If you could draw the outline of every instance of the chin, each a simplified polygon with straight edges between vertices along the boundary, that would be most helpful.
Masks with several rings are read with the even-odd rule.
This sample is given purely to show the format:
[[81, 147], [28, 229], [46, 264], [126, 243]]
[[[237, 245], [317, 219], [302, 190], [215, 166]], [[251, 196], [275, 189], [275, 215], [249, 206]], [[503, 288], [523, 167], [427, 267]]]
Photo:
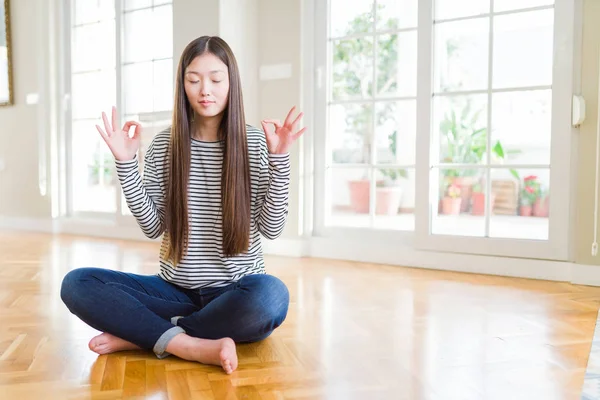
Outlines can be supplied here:
[[220, 115], [222, 115], [224, 110], [219, 110], [202, 109], [198, 110], [195, 110], [197, 115], [204, 118], [211, 118], [216, 117]]

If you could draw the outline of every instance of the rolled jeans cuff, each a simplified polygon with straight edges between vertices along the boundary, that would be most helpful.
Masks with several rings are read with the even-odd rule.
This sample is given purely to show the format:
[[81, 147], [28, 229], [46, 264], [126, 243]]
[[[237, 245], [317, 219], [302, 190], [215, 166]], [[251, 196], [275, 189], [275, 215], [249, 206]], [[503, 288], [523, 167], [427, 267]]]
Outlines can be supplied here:
[[174, 326], [162, 334], [157, 341], [153, 347], [153, 351], [159, 359], [167, 358], [171, 353], [166, 352], [166, 348], [169, 342], [177, 335], [181, 333], [185, 333], [184, 329], [178, 326]]

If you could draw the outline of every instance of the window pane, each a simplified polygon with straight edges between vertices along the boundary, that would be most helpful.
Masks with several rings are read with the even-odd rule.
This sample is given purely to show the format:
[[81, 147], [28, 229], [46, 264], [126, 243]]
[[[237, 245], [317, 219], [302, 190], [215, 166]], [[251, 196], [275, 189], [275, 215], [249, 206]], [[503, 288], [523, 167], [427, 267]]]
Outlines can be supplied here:
[[171, 4], [172, 2], [172, 0], [154, 0], [154, 4], [155, 6], [163, 4]]
[[486, 163], [487, 135], [487, 95], [483, 95], [459, 96], [443, 96], [435, 97], [433, 105], [434, 115], [434, 125], [435, 133], [432, 138], [434, 148], [437, 138], [439, 141], [439, 159], [440, 163], [475, 164]]
[[[481, 237], [485, 235], [485, 217], [479, 207], [480, 203], [475, 204], [474, 210], [471, 203], [472, 194], [480, 192], [485, 187], [484, 182], [485, 173], [483, 169], [472, 170], [446, 169], [441, 170], [434, 168], [431, 175], [432, 185], [438, 184], [438, 205], [434, 204], [432, 223], [432, 234], [467, 236], [477, 236]], [[478, 201], [485, 196], [474, 194]]]
[[381, 94], [399, 96], [416, 96], [417, 68], [417, 31], [409, 32], [391, 35], [387, 34], [378, 36], [377, 43], [377, 72], [378, 92]]
[[494, 211], [490, 221], [490, 237], [548, 240], [549, 234], [549, 204], [550, 200], [549, 191], [550, 174], [548, 169], [511, 170], [503, 169], [492, 169], [492, 181], [494, 197]]
[[116, 212], [116, 176], [114, 172], [114, 158], [99, 134], [95, 127], [99, 120], [87, 120], [85, 121], [74, 121], [72, 127], [71, 176], [72, 180], [73, 208], [75, 212], [87, 211], [98, 212]]
[[391, 168], [389, 169], [379, 169], [376, 171], [375, 212], [374, 227], [381, 229], [405, 230], [409, 231], [414, 230], [415, 188], [415, 170], [412, 168], [401, 169]]
[[341, 104], [331, 106], [329, 112], [329, 141], [334, 163], [369, 163], [370, 158], [372, 123], [372, 106], [367, 104], [362, 105], [358, 104]]
[[331, 36], [336, 37], [357, 33], [371, 32], [373, 28], [373, 0], [357, 0], [353, 1], [341, 0], [331, 0], [331, 11], [330, 16], [331, 32]]
[[152, 46], [154, 51], [153, 54], [154, 59], [172, 58], [173, 54], [173, 28], [172, 5], [154, 8], [153, 14], [154, 18], [154, 25], [152, 29], [153, 35], [153, 41]]
[[373, 38], [368, 38], [334, 41], [333, 44], [333, 55], [332, 70], [333, 74], [332, 89], [332, 95], [333, 99], [348, 99], [367, 98], [372, 96], [373, 88]]
[[173, 62], [172, 58], [167, 60], [154, 62], [154, 71], [153, 69], [154, 83], [153, 87], [154, 95], [153, 111], [172, 110], [174, 98], [173, 85]]
[[412, 100], [389, 102], [380, 102], [376, 103], [376, 143], [377, 149], [375, 162], [378, 164], [390, 164], [410, 165], [415, 163], [416, 139], [416, 101]]
[[390, 30], [417, 27], [418, 21], [418, 0], [377, 0], [377, 30]]
[[550, 5], [554, 4], [554, 0], [494, 0], [494, 11], [499, 12], [513, 10], [542, 6]]
[[114, 68], [115, 66], [115, 31], [114, 20], [109, 20], [103, 22], [76, 27], [72, 30], [73, 38], [72, 61], [72, 72], [78, 72]]
[[123, 66], [123, 76], [125, 107], [125, 113], [130, 114], [136, 114], [142, 112], [153, 112], [153, 84], [154, 80], [153, 73], [153, 62], [142, 63]]
[[553, 47], [553, 10], [539, 11], [506, 15], [495, 17], [494, 27], [493, 84], [494, 88], [547, 85], [552, 85]]
[[102, 111], [109, 112], [111, 107], [115, 104], [116, 99], [115, 90], [115, 75], [114, 70], [100, 72], [72, 74], [72, 107], [73, 119], [97, 118], [101, 115]]
[[110, 19], [114, 19], [114, 0], [97, 0], [93, 1], [85, 0], [75, 0], [74, 20], [74, 24], [78, 25]]
[[152, 6], [152, 0], [124, 0], [124, 9], [125, 11], [130, 10], [148, 7]]
[[330, 225], [335, 226], [364, 227], [370, 227], [369, 209], [370, 205], [370, 174], [368, 169], [356, 168], [335, 168], [328, 170], [328, 178], [331, 202], [329, 207], [330, 213]]
[[490, 0], [435, 0], [434, 7], [435, 20], [473, 16], [481, 14], [489, 13], [490, 9]]
[[153, 39], [153, 31], [158, 28], [154, 24], [153, 9], [143, 9], [145, 10], [136, 11], [124, 14], [124, 62], [128, 63], [132, 62], [141, 61], [152, 60], [155, 44], [152, 40], [148, 40], [150, 35]]
[[[488, 61], [489, 39], [489, 18], [481, 18], [472, 20], [443, 23], [435, 25], [434, 81], [434, 91], [480, 90], [488, 88]], [[513, 57], [513, 61], [517, 59]]]
[[551, 126], [551, 106], [552, 94], [551, 90], [505, 92], [492, 94], [492, 162], [502, 164], [506, 163], [523, 164], [550, 164]]

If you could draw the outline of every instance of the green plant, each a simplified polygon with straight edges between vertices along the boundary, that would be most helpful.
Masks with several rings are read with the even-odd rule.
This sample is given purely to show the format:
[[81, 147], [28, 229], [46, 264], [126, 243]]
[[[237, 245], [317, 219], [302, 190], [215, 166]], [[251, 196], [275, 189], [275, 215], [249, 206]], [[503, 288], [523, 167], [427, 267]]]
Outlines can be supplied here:
[[459, 186], [454, 184], [450, 184], [452, 185], [449, 185], [446, 192], [447, 196], [453, 198], [457, 198], [461, 196], [461, 190]]
[[88, 178], [92, 184], [97, 184], [101, 182], [100, 177], [103, 177], [102, 181], [106, 184], [112, 182], [112, 178], [113, 172], [112, 167], [114, 160], [110, 153], [99, 151], [95, 151], [92, 162], [88, 166]]
[[[333, 61], [332, 68], [332, 94], [334, 99], [367, 99], [372, 97], [376, 92], [381, 93], [397, 90], [398, 76], [397, 71], [399, 58], [398, 43], [398, 35], [380, 35], [377, 39], [377, 82], [367, 79], [373, 76], [373, 62], [374, 42], [369, 39], [354, 39], [334, 41], [332, 48]], [[393, 118], [395, 102], [380, 102], [376, 109], [368, 105], [350, 105], [344, 106], [345, 119], [345, 132], [340, 132], [344, 137], [344, 147], [334, 151], [333, 156], [334, 162], [347, 163], [368, 163], [371, 154], [373, 131], [374, 124], [378, 126]], [[347, 32], [366, 32], [372, 24], [374, 9], [356, 16], [347, 24]], [[389, 18], [384, 29], [391, 30], [398, 25], [398, 18]], [[377, 13], [385, 13], [385, 4], [377, 4]], [[360, 149], [358, 152], [352, 149]]]
[[[466, 103], [462, 107], [457, 103], [453, 104], [440, 123], [441, 159], [443, 163], [470, 164], [476, 165], [481, 163], [487, 151], [487, 127], [482, 127], [479, 121], [483, 108], [473, 110], [471, 99], [467, 99]], [[491, 157], [500, 160], [504, 160], [507, 154], [519, 154], [520, 150], [511, 150], [506, 152], [500, 140], [496, 140], [491, 149]], [[443, 170], [444, 176], [455, 177], [472, 177], [479, 172], [475, 169], [451, 169]], [[517, 172], [511, 169], [513, 175]]]
[[[384, 177], [391, 182], [395, 182], [401, 178], [408, 178], [408, 171], [405, 169], [397, 169], [399, 168], [393, 169], [394, 168], [388, 169], [380, 168], [379, 170]], [[394, 130], [388, 137], [388, 148], [394, 156], [394, 159], [396, 155], [397, 143], [397, 130]]]

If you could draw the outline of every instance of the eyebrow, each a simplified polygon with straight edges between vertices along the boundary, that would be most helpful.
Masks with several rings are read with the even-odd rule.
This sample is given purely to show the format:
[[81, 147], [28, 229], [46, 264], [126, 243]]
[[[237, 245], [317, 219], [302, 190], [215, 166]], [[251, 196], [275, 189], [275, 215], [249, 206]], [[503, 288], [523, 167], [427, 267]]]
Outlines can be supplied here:
[[[225, 71], [221, 70], [213, 70], [208, 72], [211, 74], [218, 73], [225, 73]], [[196, 71], [187, 71], [186, 74], [191, 74], [200, 75], [202, 74]]]

